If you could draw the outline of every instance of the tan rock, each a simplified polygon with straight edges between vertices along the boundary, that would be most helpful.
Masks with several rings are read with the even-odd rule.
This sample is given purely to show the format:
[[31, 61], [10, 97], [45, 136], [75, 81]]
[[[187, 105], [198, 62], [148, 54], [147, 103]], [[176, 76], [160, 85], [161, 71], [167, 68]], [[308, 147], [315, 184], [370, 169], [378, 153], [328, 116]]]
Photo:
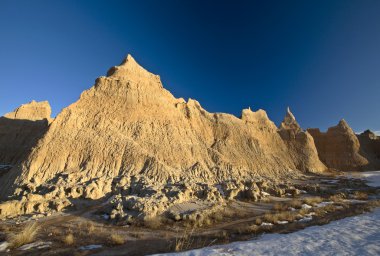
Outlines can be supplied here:
[[32, 102], [20, 106], [12, 112], [6, 114], [2, 117], [0, 117], [0, 164], [16, 164], [23, 160], [31, 150], [37, 143], [40, 138], [44, 135], [47, 130], [48, 126], [51, 121], [51, 109], [49, 104], [47, 101], [39, 102], [32, 101]]
[[308, 131], [313, 137], [320, 159], [325, 163], [327, 167], [344, 171], [361, 170], [370, 163], [362, 154], [359, 141], [352, 129], [349, 126], [346, 121], [342, 119], [337, 126], [331, 127], [324, 133], [317, 129], [308, 129]]
[[294, 116], [288, 107], [286, 115], [283, 121], [280, 125], [279, 130], [279, 134], [286, 144], [294, 160], [297, 169], [313, 172], [319, 172], [323, 171], [327, 169], [325, 165], [320, 161], [317, 150], [314, 143], [313, 137], [307, 132], [303, 131], [297, 122]]

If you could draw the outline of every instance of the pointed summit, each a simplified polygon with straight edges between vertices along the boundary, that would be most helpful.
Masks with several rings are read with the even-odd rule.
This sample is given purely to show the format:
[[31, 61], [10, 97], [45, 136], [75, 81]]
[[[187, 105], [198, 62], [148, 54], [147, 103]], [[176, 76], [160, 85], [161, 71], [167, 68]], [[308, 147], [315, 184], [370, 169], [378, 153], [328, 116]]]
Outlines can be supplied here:
[[292, 112], [291, 112], [289, 107], [287, 107], [286, 115], [285, 116], [283, 121], [280, 126], [280, 129], [289, 129], [302, 130], [297, 122], [295, 117]]
[[350, 128], [351, 129], [347, 122], [346, 123], [345, 119], [341, 119], [338, 124], [339, 127], [346, 129]]
[[133, 81], [144, 79], [152, 79], [159, 80], [159, 76], [155, 75], [151, 73], [145, 69], [139, 64], [136, 61], [129, 53], [126, 58], [123, 60], [119, 66], [115, 66], [109, 69], [107, 73], [107, 77], [124, 78], [131, 80], [135, 80]]

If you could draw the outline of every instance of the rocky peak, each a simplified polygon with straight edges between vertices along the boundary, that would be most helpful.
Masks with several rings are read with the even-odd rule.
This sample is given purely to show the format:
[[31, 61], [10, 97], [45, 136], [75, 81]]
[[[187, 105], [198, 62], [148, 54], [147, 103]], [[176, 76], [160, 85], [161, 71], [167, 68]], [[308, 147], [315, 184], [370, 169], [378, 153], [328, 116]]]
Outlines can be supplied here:
[[129, 54], [127, 56], [122, 62], [119, 66], [115, 66], [110, 69], [107, 73], [107, 77], [118, 78], [126, 78], [130, 80], [136, 81], [144, 79], [152, 79], [152, 78], [159, 81], [160, 77], [151, 73], [138, 64], [134, 58]]
[[252, 111], [250, 107], [247, 109], [243, 109], [242, 112], [241, 118], [242, 120], [253, 124], [259, 128], [265, 128], [271, 130], [275, 130], [276, 128], [275, 124], [270, 120], [265, 110], [260, 109], [256, 111]]
[[26, 104], [24, 104], [17, 108], [12, 112], [5, 114], [4, 117], [11, 119], [21, 119], [34, 121], [47, 119], [48, 120], [52, 119], [51, 118], [51, 109], [50, 105], [48, 101], [35, 102], [34, 100]]
[[295, 117], [292, 112], [291, 112], [289, 107], [288, 106], [286, 114], [282, 123], [281, 123], [279, 128], [282, 129], [287, 129], [298, 130], [296, 131], [301, 130], [301, 129], [295, 118]]
[[350, 129], [350, 128], [347, 122], [343, 119], [341, 119], [338, 124], [338, 127], [341, 128], [346, 129]]

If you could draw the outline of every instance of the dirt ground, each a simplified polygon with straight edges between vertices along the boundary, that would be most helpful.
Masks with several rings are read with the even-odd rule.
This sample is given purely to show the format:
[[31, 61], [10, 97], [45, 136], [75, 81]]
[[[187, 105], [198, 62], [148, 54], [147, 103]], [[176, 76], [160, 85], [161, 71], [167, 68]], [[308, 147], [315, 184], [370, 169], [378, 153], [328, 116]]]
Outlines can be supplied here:
[[[28, 223], [37, 223], [39, 230], [34, 240], [43, 243], [24, 250], [20, 247], [1, 252], [5, 255], [144, 255], [158, 253], [180, 251], [236, 241], [253, 239], [261, 234], [273, 232], [280, 233], [289, 233], [313, 225], [323, 225], [331, 221], [362, 213], [379, 206], [379, 189], [367, 186], [364, 181], [356, 178], [333, 175], [327, 176], [308, 176], [300, 180], [294, 180], [293, 184], [299, 188], [302, 193], [295, 195], [287, 195], [283, 197], [276, 197], [270, 196], [258, 202], [253, 202], [241, 200], [229, 200], [223, 210], [214, 212], [205, 218], [197, 220], [186, 220], [176, 221], [169, 218], [162, 217], [143, 222], [130, 223], [126, 221], [110, 221], [102, 212], [102, 202], [96, 204], [86, 201], [82, 201], [84, 210], [59, 213], [48, 216], [25, 216], [0, 222], [0, 241], [9, 240], [10, 235], [20, 233]], [[189, 202], [176, 206], [181, 211], [186, 210], [207, 208], [207, 204], [200, 202]], [[319, 189], [308, 189], [317, 187]]]

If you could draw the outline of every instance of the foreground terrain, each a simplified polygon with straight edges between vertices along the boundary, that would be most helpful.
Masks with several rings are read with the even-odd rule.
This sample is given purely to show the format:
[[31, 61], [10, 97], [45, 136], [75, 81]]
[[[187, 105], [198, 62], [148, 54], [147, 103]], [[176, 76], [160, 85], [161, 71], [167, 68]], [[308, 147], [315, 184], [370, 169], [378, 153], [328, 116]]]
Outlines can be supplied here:
[[[186, 252], [185, 255], [219, 255], [223, 253], [227, 255], [247, 255], [249, 251], [255, 250], [259, 254], [306, 254], [321, 245], [325, 250], [334, 248], [338, 249], [342, 246], [341, 242], [348, 243], [346, 252], [360, 240], [362, 246], [360, 250], [368, 255], [376, 254], [379, 249], [376, 244], [378, 240], [378, 223], [379, 211], [331, 223], [326, 226], [306, 228], [310, 226], [323, 225], [333, 221], [372, 210], [379, 206], [379, 190], [376, 181], [380, 177], [379, 172], [368, 172], [363, 174], [351, 173], [347, 175], [333, 174], [329, 176], [310, 176], [294, 181], [294, 186], [319, 189], [300, 190], [298, 194], [286, 194], [281, 196], [267, 195], [257, 202], [240, 199], [230, 200], [216, 212], [200, 209], [197, 202], [177, 205], [177, 210], [182, 213], [199, 212], [199, 218], [191, 219], [182, 217], [177, 220], [172, 216], [163, 217], [140, 222], [129, 222], [112, 220], [101, 210], [107, 203], [99, 203], [80, 208], [85, 210], [56, 213], [50, 216], [25, 216], [1, 221], [1, 239], [9, 241], [0, 243], [0, 250], [11, 255], [141, 255], [180, 251], [243, 240], [260, 239], [251, 241], [213, 247], [192, 252]], [[31, 240], [26, 239], [14, 248], [15, 238], [27, 229], [26, 237]], [[269, 251], [264, 247], [274, 239], [279, 242]], [[325, 231], [330, 231], [325, 240], [321, 239]], [[342, 233], [335, 240], [329, 238], [334, 237], [335, 232]], [[271, 235], [260, 236], [265, 233], [278, 233]], [[304, 229], [305, 230], [285, 235], [287, 233]], [[36, 225], [30, 229], [31, 223]], [[283, 242], [290, 246], [282, 246]], [[291, 253], [289, 248], [295, 248]], [[35, 234], [31, 234], [34, 228]]]

